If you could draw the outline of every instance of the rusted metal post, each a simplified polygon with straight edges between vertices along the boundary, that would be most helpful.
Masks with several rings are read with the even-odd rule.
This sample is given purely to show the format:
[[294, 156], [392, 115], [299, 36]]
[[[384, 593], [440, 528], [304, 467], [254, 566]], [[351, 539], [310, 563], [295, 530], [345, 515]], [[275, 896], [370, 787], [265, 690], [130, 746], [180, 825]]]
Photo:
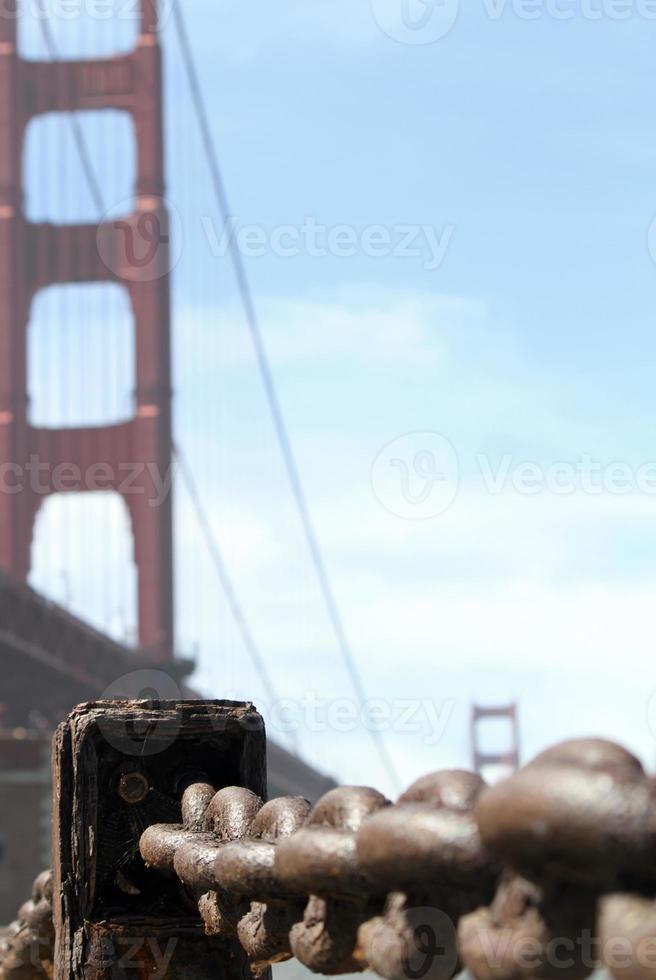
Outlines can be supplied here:
[[53, 762], [54, 802], [53, 831], [55, 951], [54, 980], [218, 980], [240, 980], [250, 977], [246, 955], [236, 941], [206, 937], [197, 908], [175, 879], [165, 879], [143, 865], [138, 848], [141, 833], [150, 824], [180, 821], [180, 797], [189, 781], [201, 778], [215, 787], [245, 786], [264, 798], [266, 791], [264, 722], [251, 704], [213, 701], [154, 702], [150, 701], [110, 701], [79, 705], [55, 735]]

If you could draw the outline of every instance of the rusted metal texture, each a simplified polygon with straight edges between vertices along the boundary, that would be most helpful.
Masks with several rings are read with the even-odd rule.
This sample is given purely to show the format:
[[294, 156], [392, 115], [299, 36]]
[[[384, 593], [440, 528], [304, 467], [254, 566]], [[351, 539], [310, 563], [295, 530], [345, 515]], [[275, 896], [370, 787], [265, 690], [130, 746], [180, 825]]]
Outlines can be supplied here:
[[52, 976], [53, 965], [54, 933], [52, 899], [53, 893], [52, 876], [51, 872], [43, 872], [34, 882], [31, 899], [23, 904], [19, 910], [16, 920], [6, 930], [4, 938], [0, 940], [0, 980], [49, 980]]
[[54, 980], [121, 980], [128, 977], [155, 980], [238, 980], [249, 975], [248, 960], [237, 939], [221, 935], [206, 937], [197, 907], [174, 874], [171, 862], [177, 850], [176, 841], [169, 845], [169, 877], [148, 872], [139, 853], [139, 840], [150, 825], [182, 823], [183, 813], [192, 834], [206, 826], [213, 832], [242, 833], [247, 824], [224, 822], [203, 783], [220, 789], [229, 784], [241, 800], [259, 800], [265, 795], [265, 737], [262, 719], [250, 704], [210, 701], [155, 702], [111, 701], [80, 705], [56, 734], [54, 754], [54, 917], [56, 929]]
[[[304, 816], [297, 800], [275, 800], [277, 820], [286, 817], [287, 833], [272, 840], [271, 850], [260, 850], [253, 799], [246, 808], [240, 796], [224, 790], [222, 829], [213, 831], [199, 818], [196, 829], [153, 827], [142, 837], [141, 852], [146, 862], [170, 874], [173, 869], [199, 906], [209, 933], [239, 937], [256, 970], [293, 955], [315, 972], [335, 974], [372, 969], [388, 980], [448, 980], [464, 965], [477, 980], [581, 980], [604, 962], [616, 980], [656, 980], [656, 788], [633, 755], [613, 743], [593, 739], [567, 742], [545, 752], [510, 778], [490, 788], [476, 774], [460, 771], [437, 772], [416, 782], [392, 805], [372, 789], [351, 786], [329, 792]], [[633, 945], [628, 961], [617, 964], [610, 953], [618, 936]], [[652, 940], [651, 963], [634, 947]], [[234, 839], [240, 820], [248, 826], [239, 840]]]
[[[593, 739], [567, 742], [546, 751], [510, 778], [488, 788], [477, 775], [461, 771], [440, 771], [415, 782], [393, 805], [372, 788], [346, 787], [330, 791], [313, 806], [294, 796], [263, 803], [264, 791], [255, 779], [224, 787], [206, 765], [173, 767], [178, 804], [175, 817], [152, 823], [130, 843], [133, 863], [112, 869], [124, 928], [133, 926], [140, 900], [130, 889], [161, 896], [161, 913], [181, 915], [196, 943], [181, 973], [166, 963], [161, 978], [205, 977], [209, 961], [222, 973], [234, 969], [236, 949], [257, 976], [273, 963], [295, 956], [315, 972], [329, 975], [371, 969], [389, 980], [448, 980], [464, 966], [476, 980], [582, 980], [603, 964], [615, 980], [656, 980], [656, 787], [636, 758], [616, 744]], [[36, 889], [33, 902], [23, 908], [0, 957], [2, 980], [42, 980], [43, 973], [26, 971], [16, 939], [22, 928], [45, 928], [44, 888]], [[107, 917], [82, 924], [83, 941], [75, 940], [77, 960], [69, 978], [123, 977], [123, 973], [102, 972], [95, 958], [99, 942], [118, 922]], [[115, 787], [126, 806], [139, 807], [144, 784], [124, 769]], [[86, 894], [98, 889], [99, 872], [88, 866], [77, 887]], [[140, 770], [149, 782], [147, 801], [156, 783], [154, 773]], [[66, 894], [67, 881], [60, 877], [55, 888]], [[158, 966], [149, 951], [150, 977]]]

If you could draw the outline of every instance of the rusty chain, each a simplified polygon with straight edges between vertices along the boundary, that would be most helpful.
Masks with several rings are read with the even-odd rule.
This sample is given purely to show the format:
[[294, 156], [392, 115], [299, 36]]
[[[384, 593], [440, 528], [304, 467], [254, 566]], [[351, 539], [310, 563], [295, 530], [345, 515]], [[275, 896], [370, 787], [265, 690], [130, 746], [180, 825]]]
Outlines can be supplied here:
[[[619, 746], [603, 740], [578, 740], [549, 749], [511, 777], [490, 788], [475, 774], [457, 770], [439, 772], [416, 781], [393, 805], [374, 789], [352, 786], [329, 791], [313, 808], [302, 798], [286, 797], [265, 803], [247, 789], [234, 787], [218, 790], [202, 781], [181, 788], [182, 823], [151, 826], [142, 836], [139, 849], [146, 864], [164, 875], [176, 876], [202, 917], [207, 935], [239, 939], [257, 974], [270, 964], [295, 957], [312, 971], [332, 975], [371, 969], [388, 980], [447, 980], [463, 966], [478, 980], [582, 980], [602, 963], [617, 980], [656, 980], [656, 781], [646, 776], [638, 760]], [[0, 976], [5, 980], [40, 980], [44, 974], [11, 972], [0, 953]], [[36, 892], [32, 912], [41, 901]]]
[[0, 980], [49, 980], [53, 973], [53, 956], [54, 936], [52, 898], [52, 875], [50, 871], [41, 873], [35, 880], [31, 899], [22, 905], [18, 912], [16, 920], [5, 931], [4, 937], [0, 939]]

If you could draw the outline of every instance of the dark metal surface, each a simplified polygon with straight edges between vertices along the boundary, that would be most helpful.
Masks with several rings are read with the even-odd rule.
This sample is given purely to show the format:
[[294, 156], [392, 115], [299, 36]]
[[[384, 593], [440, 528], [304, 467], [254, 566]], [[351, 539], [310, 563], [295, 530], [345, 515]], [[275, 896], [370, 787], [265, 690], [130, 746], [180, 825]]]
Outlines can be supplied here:
[[[476, 775], [460, 771], [438, 772], [415, 782], [393, 806], [371, 788], [347, 787], [328, 792], [301, 821], [297, 799], [275, 800], [277, 820], [287, 821], [287, 833], [263, 850], [254, 818], [232, 790], [223, 791], [222, 831], [208, 834], [183, 828], [152, 828], [142, 837], [141, 851], [146, 862], [170, 872], [172, 866], [198, 904], [210, 933], [238, 936], [257, 969], [293, 955], [315, 972], [331, 974], [373, 969], [388, 980], [447, 980], [464, 965], [477, 980], [582, 980], [603, 962], [618, 980], [656, 980], [656, 790], [637, 760], [619, 746], [600, 740], [579, 740], [555, 746], [508, 779], [490, 788]], [[612, 949], [623, 938], [631, 948], [620, 966], [613, 960]], [[235, 829], [242, 819], [245, 829], [240, 841], [226, 839], [226, 819]], [[653, 946], [651, 963], [636, 948], [649, 938]]]
[[0, 938], [0, 977], [4, 980], [48, 980], [52, 977], [54, 942], [53, 910], [52, 905], [53, 885], [51, 872], [43, 872], [34, 882], [31, 899], [22, 905], [15, 920], [5, 932], [4, 937]]
[[[551, 748], [508, 779], [490, 788], [474, 773], [443, 771], [418, 780], [393, 805], [373, 789], [350, 786], [330, 791], [313, 807], [299, 797], [283, 797], [264, 804], [255, 789], [242, 785], [217, 789], [215, 775], [196, 759], [202, 780], [189, 771], [176, 782], [179, 804], [177, 821], [150, 825], [141, 836], [142, 888], [158, 887], [165, 898], [162, 907], [172, 916], [171, 896], [177, 886], [176, 909], [185, 908], [190, 931], [202, 922], [205, 935], [181, 974], [169, 970], [160, 977], [205, 976], [201, 963], [222, 962], [221, 949], [241, 947], [255, 975], [292, 955], [315, 972], [329, 975], [372, 969], [387, 980], [449, 980], [464, 966], [475, 980], [582, 980], [603, 964], [616, 980], [656, 980], [656, 787], [635, 758], [619, 746], [602, 740], [579, 740]], [[1, 980], [42, 980], [43, 974], [25, 964], [23, 929], [39, 936], [48, 925], [43, 885], [22, 909], [0, 956]], [[86, 951], [86, 964], [71, 976], [92, 980], [114, 974], [100, 971], [92, 958], [112, 923], [98, 919]], [[131, 901], [123, 880], [125, 913]], [[129, 929], [132, 921], [125, 914], [122, 928]]]
[[[198, 910], [172, 872], [168, 878], [148, 872], [139, 854], [139, 839], [150, 824], [180, 822], [182, 815], [181, 788], [189, 824], [239, 836], [247, 825], [229, 817], [203, 790], [182, 789], [201, 771], [214, 786], [237, 785], [233, 792], [248, 815], [257, 811], [266, 788], [265, 734], [262, 719], [250, 704], [231, 702], [155, 702], [111, 701], [81, 705], [59, 729], [55, 740], [54, 801], [54, 917], [57, 935], [53, 980], [214, 980], [239, 980], [248, 974], [248, 960], [235, 937], [206, 937]], [[171, 862], [178, 848], [169, 847]], [[249, 811], [248, 800], [258, 801]]]

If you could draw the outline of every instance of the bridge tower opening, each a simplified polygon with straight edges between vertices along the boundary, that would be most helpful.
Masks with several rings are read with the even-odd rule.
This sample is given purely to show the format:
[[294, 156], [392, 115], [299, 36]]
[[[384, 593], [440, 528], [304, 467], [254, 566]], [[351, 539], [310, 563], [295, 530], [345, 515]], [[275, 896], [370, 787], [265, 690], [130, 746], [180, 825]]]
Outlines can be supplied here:
[[[520, 762], [518, 708], [517, 703], [504, 706], [482, 706], [474, 704], [471, 711], [471, 731], [472, 763], [474, 771], [480, 774], [491, 773], [507, 775], [519, 768]], [[499, 748], [497, 737], [491, 743], [488, 738], [492, 733], [486, 730], [487, 721], [500, 722], [496, 727], [502, 731], [506, 728], [507, 748]]]

